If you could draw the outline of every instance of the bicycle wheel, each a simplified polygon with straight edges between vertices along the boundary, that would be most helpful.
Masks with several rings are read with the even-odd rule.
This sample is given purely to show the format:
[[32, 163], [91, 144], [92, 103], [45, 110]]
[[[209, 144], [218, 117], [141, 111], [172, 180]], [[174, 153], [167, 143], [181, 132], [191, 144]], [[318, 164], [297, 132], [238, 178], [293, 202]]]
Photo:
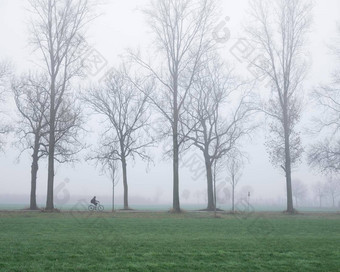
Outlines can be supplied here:
[[102, 205], [98, 205], [97, 209], [98, 207], [98, 211], [103, 211], [104, 210], [104, 206]]
[[92, 205], [89, 205], [88, 208], [89, 211], [92, 211], [96, 208]]

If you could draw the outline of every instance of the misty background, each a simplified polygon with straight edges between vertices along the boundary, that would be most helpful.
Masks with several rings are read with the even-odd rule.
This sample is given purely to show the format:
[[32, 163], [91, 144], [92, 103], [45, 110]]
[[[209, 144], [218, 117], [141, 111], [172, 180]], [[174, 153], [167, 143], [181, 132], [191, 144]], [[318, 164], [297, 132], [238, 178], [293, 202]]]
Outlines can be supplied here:
[[[99, 18], [90, 23], [87, 38], [89, 45], [103, 58], [97, 69], [88, 72], [87, 79], [79, 83], [79, 90], [87, 84], [94, 83], [101, 79], [112, 66], [116, 66], [120, 61], [119, 57], [125, 54], [127, 49], [147, 51], [151, 40], [151, 34], [141, 10], [149, 1], [128, 0], [130, 1], [106, 1], [98, 7]], [[304, 109], [302, 119], [298, 127], [301, 134], [303, 146], [307, 147], [314, 140], [308, 133], [313, 117], [318, 115], [309, 97], [312, 90], [322, 83], [328, 82], [335, 67], [335, 61], [329, 51], [328, 45], [335, 39], [337, 22], [339, 22], [340, 1], [335, 0], [315, 1], [313, 12], [313, 23], [307, 44], [310, 65], [304, 87]], [[265, 148], [266, 126], [265, 118], [261, 115], [256, 115], [257, 120], [262, 122], [261, 128], [249, 139], [243, 142], [242, 150], [246, 152], [248, 159], [236, 190], [236, 198], [246, 197], [248, 192], [251, 192], [251, 203], [284, 205], [286, 201], [285, 178], [281, 169], [272, 166]], [[82, 198], [90, 200], [94, 195], [104, 204], [111, 204], [112, 183], [109, 176], [102, 173], [100, 168], [82, 159], [89, 151], [91, 147], [77, 155], [80, 161], [72, 164], [56, 164], [55, 187], [55, 203], [57, 208], [63, 205], [75, 203]], [[149, 165], [138, 159], [128, 162], [129, 194], [130, 205], [145, 204], [170, 204], [172, 199], [172, 159], [163, 159], [167, 141], [150, 150], [154, 161]], [[23, 0], [0, 0], [0, 58], [10, 61], [17, 76], [39, 63], [29, 43], [28, 23], [30, 15], [28, 3]], [[19, 150], [10, 143], [15, 142], [15, 135], [9, 133], [5, 153], [0, 153], [0, 204], [29, 204], [31, 154], [25, 151], [18, 160]], [[221, 1], [222, 7], [216, 28], [222, 29], [222, 36], [226, 28], [230, 35], [220, 43], [222, 55], [242, 76], [252, 78], [251, 74], [246, 68], [246, 64], [231, 52], [237, 41], [245, 36], [242, 30], [247, 17], [248, 0], [236, 1]], [[180, 166], [180, 191], [181, 203], [199, 204], [203, 206], [206, 202], [206, 179], [203, 158], [200, 151], [194, 149], [182, 156]], [[326, 181], [326, 177], [308, 167], [304, 156], [301, 163], [292, 173], [293, 183], [298, 180], [306, 186], [306, 192], [297, 206], [319, 206], [312, 189], [318, 181]], [[37, 184], [37, 201], [40, 206], [46, 201], [47, 179], [47, 159], [40, 162]], [[99, 117], [90, 115], [85, 128], [89, 131], [83, 139], [88, 145], [96, 145], [98, 138], [97, 133], [101, 126]], [[13, 97], [8, 96], [5, 107], [9, 120], [16, 121], [16, 115]], [[115, 188], [116, 196], [116, 203], [121, 204], [123, 189], [121, 179]], [[220, 205], [226, 204], [231, 195], [221, 193]], [[224, 176], [216, 184], [221, 184], [219, 188], [230, 188]], [[260, 88], [255, 92], [261, 92]]]

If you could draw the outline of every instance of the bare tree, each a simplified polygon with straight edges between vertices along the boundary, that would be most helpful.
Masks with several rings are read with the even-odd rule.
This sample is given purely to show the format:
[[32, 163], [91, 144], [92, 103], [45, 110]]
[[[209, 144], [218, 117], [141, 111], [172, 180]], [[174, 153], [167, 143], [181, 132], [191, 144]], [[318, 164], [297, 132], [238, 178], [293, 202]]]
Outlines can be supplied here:
[[317, 182], [313, 187], [313, 191], [316, 198], [318, 199], [320, 209], [322, 206], [322, 199], [323, 199], [325, 195], [324, 184], [321, 182]]
[[[186, 112], [182, 115], [181, 124], [181, 131], [183, 139], [187, 140], [190, 145], [193, 145], [202, 151], [204, 157], [207, 177], [208, 210], [214, 210], [213, 170], [213, 166], [216, 161], [220, 160], [239, 145], [243, 137], [249, 134], [256, 126], [254, 121], [250, 118], [254, 112], [254, 107], [251, 106], [249, 92], [241, 91], [235, 83], [235, 79], [231, 76], [230, 71], [226, 71], [221, 63], [218, 63], [216, 58], [210, 58], [213, 60], [208, 64], [199, 72], [190, 92], [188, 94], [188, 98], [184, 106]], [[239, 94], [235, 95], [234, 90], [240, 90]]]
[[35, 16], [32, 21], [31, 29], [32, 33], [32, 41], [35, 47], [41, 52], [43, 59], [44, 67], [48, 75], [48, 79], [50, 95], [49, 130], [48, 149], [48, 176], [47, 193], [46, 210], [53, 210], [54, 206], [53, 199], [54, 169], [57, 135], [57, 118], [64, 96], [70, 91], [72, 79], [77, 76], [81, 75], [83, 64], [82, 59], [86, 48], [85, 41], [83, 37], [86, 24], [91, 18], [89, 17], [91, 6], [88, 0], [70, 0], [66, 1], [50, 0], [30, 0], [31, 7]]
[[268, 151], [274, 165], [280, 166], [283, 170], [286, 177], [287, 199], [287, 212], [291, 213], [294, 211], [293, 206], [291, 174], [292, 166], [298, 162], [303, 150], [301, 146], [299, 134], [296, 130], [296, 125], [300, 119], [301, 109], [301, 92], [303, 80], [306, 72], [306, 64], [304, 60], [305, 42], [306, 33], [308, 32], [311, 20], [311, 2], [300, 0], [280, 0], [276, 1], [260, 0], [253, 0], [251, 7], [251, 17], [253, 20], [247, 29], [249, 36], [259, 53], [259, 57], [250, 63], [259, 74], [270, 81], [271, 97], [268, 102], [263, 108], [264, 112], [271, 118], [270, 130], [272, 137], [267, 143]]
[[99, 162], [101, 166], [101, 171], [108, 174], [112, 183], [112, 213], [115, 209], [115, 188], [118, 183], [119, 179], [118, 171], [118, 167], [117, 163], [119, 159], [118, 153], [119, 148], [116, 143], [112, 143], [109, 138], [109, 140], [105, 139], [105, 134], [99, 141], [99, 147], [90, 155], [85, 159], [90, 160], [95, 160], [97, 165]]
[[340, 196], [340, 180], [336, 178], [328, 178], [328, 179], [324, 186], [324, 194], [328, 196], [331, 200], [333, 209], [335, 206], [335, 202], [338, 196]]
[[[317, 104], [322, 111], [318, 114], [318, 118], [315, 119], [314, 125], [315, 129], [314, 133], [323, 133], [328, 136], [317, 142], [311, 146], [308, 152], [308, 161], [311, 166], [317, 168], [322, 172], [326, 174], [339, 173], [340, 171], [340, 139], [339, 135], [340, 127], [340, 122], [339, 118], [340, 110], [340, 80], [339, 71], [335, 71], [333, 75], [333, 82], [328, 85], [324, 85], [314, 92], [313, 96]], [[332, 48], [337, 61], [340, 61], [340, 46]], [[338, 39], [340, 42], [340, 25], [338, 28]]]
[[[31, 183], [30, 209], [37, 209], [36, 198], [36, 186], [39, 160], [43, 157], [48, 157], [49, 147], [49, 129], [50, 97], [48, 78], [47, 74], [28, 74], [12, 82], [12, 89], [16, 105], [19, 115], [19, 119], [17, 124], [16, 134], [19, 138], [21, 153], [32, 148]], [[78, 153], [84, 146], [77, 138], [83, 122], [81, 109], [71, 96], [65, 94], [56, 117], [55, 134], [55, 148], [54, 159], [60, 163], [69, 162], [74, 160], [74, 155]]]
[[307, 192], [307, 188], [305, 184], [301, 181], [298, 179], [294, 179], [292, 183], [292, 194], [295, 199], [295, 205], [297, 208], [298, 204], [298, 200], [303, 200], [306, 196]]
[[183, 140], [179, 134], [179, 124], [181, 115], [183, 111], [183, 106], [194, 81], [195, 77], [201, 66], [201, 60], [203, 55], [212, 48], [213, 44], [211, 37], [213, 30], [213, 21], [216, 9], [214, 0], [162, 0], [160, 1], [151, 1], [151, 7], [145, 11], [149, 20], [149, 24], [155, 36], [156, 50], [159, 54], [152, 57], [160, 63], [158, 67], [145, 61], [138, 55], [132, 55], [133, 59], [143, 67], [155, 81], [157, 85], [157, 91], [149, 98], [159, 111], [169, 125], [164, 129], [164, 134], [172, 137], [173, 180], [173, 211], [180, 212], [179, 188], [179, 156]]
[[109, 166], [111, 182], [112, 182], [112, 212], [114, 212], [115, 208], [115, 187], [118, 183], [119, 182], [118, 171], [118, 166], [116, 161], [113, 160], [109, 162], [108, 166]]
[[31, 180], [30, 205], [30, 209], [34, 210], [38, 209], [36, 201], [36, 190], [37, 176], [39, 165], [39, 159], [47, 154], [47, 143], [44, 141], [48, 134], [49, 95], [49, 86], [47, 82], [47, 77], [42, 75], [34, 75], [30, 74], [21, 78], [12, 82], [12, 88], [17, 109], [19, 113], [19, 119], [17, 125], [16, 133], [19, 137], [19, 141], [21, 150], [21, 153], [28, 149], [32, 149]]
[[235, 212], [235, 189], [240, 179], [242, 174], [243, 162], [239, 152], [232, 152], [228, 157], [227, 163], [227, 167], [226, 167], [228, 174], [228, 179], [231, 186], [232, 192], [232, 212]]
[[115, 70], [106, 78], [104, 86], [90, 91], [85, 99], [88, 104], [95, 112], [104, 116], [107, 122], [107, 127], [103, 134], [105, 141], [102, 145], [116, 147], [118, 148], [110, 149], [109, 155], [118, 159], [121, 161], [124, 191], [124, 209], [128, 209], [128, 190], [127, 167], [127, 158], [138, 156], [145, 160], [151, 160], [146, 151], [147, 147], [152, 146], [153, 140], [148, 133], [149, 121], [149, 113], [147, 108], [148, 86], [145, 86], [144, 90], [145, 94], [139, 91], [132, 82], [138, 82], [138, 80], [132, 79], [125, 67], [121, 67], [119, 70]]

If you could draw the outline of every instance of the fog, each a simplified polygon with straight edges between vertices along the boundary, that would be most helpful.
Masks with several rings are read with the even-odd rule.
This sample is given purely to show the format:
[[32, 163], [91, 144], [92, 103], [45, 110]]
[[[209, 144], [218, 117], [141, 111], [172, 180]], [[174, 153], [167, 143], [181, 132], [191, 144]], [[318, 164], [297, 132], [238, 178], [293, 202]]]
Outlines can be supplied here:
[[[106, 1], [98, 6], [96, 12], [99, 16], [89, 24], [87, 35], [87, 43], [102, 57], [102, 61], [96, 71], [87, 71], [87, 78], [78, 82], [82, 92], [86, 86], [97, 83], [110, 68], [120, 63], [120, 57], [126, 55], [128, 50], [140, 50], [143, 54], [153, 56], [148, 47], [152, 42], [152, 34], [146, 22], [145, 16], [141, 11], [150, 1], [130, 0], [128, 1]], [[329, 52], [329, 46], [336, 37], [336, 28], [339, 21], [340, 2], [336, 0], [316, 1], [313, 11], [313, 20], [307, 43], [308, 53], [308, 71], [304, 84], [304, 108], [298, 129], [301, 133], [302, 143], [306, 150], [314, 139], [308, 132], [312, 125], [311, 119], [319, 114], [310, 100], [310, 93], [321, 84], [329, 82], [336, 65], [334, 58]], [[102, 172], [100, 166], [83, 159], [98, 142], [98, 134], [102, 129], [99, 115], [90, 115], [91, 110], [87, 109], [87, 121], [85, 126], [88, 132], [81, 140], [90, 147], [77, 154], [79, 161], [68, 164], [56, 164], [54, 189], [54, 197], [56, 206], [75, 203], [80, 199], [91, 199], [95, 194], [102, 203], [109, 205], [112, 191], [110, 176]], [[241, 148], [246, 154], [247, 160], [236, 190], [236, 199], [244, 198], [251, 191], [251, 202], [269, 205], [276, 204], [284, 206], [286, 202], [286, 190], [285, 177], [282, 169], [271, 164], [264, 144], [268, 133], [268, 127], [262, 114], [254, 116], [254, 121], [261, 121], [261, 126], [252, 135], [241, 142]], [[129, 198], [131, 206], [139, 204], [166, 204], [171, 205], [173, 185], [172, 180], [172, 159], [163, 155], [169, 139], [149, 149], [153, 162], [147, 163], [138, 158], [134, 161], [129, 159], [127, 164], [128, 170]], [[29, 19], [31, 15], [28, 3], [23, 0], [0, 0], [0, 60], [5, 59], [11, 63], [15, 75], [19, 75], [39, 65], [40, 58], [38, 52], [33, 50], [30, 44]], [[20, 151], [15, 147], [16, 136], [13, 132], [6, 136], [6, 146], [0, 156], [0, 204], [29, 204], [31, 157], [30, 152], [25, 152], [18, 158]], [[216, 28], [220, 24], [230, 32], [230, 38], [220, 42], [220, 54], [234, 69], [242, 77], [252, 78], [245, 62], [240, 60], [233, 54], [232, 49], [239, 39], [246, 36], [243, 29], [248, 18], [247, 11], [249, 7], [247, 0], [240, 1], [221, 1], [222, 9], [216, 22]], [[205, 205], [206, 177], [204, 161], [200, 150], [193, 148], [180, 158], [179, 188], [181, 204], [196, 204]], [[295, 180], [300, 180], [306, 185], [307, 191], [298, 206], [318, 206], [312, 187], [318, 182], [327, 178], [308, 166], [305, 154], [302, 154], [302, 162], [292, 170], [293, 188]], [[37, 201], [40, 207], [45, 204], [47, 187], [47, 160], [43, 158], [40, 162], [37, 183]], [[10, 91], [6, 96], [4, 108], [7, 114], [5, 119], [13, 123], [17, 120], [17, 112]], [[122, 204], [123, 194], [122, 179], [120, 170], [118, 183], [115, 187], [116, 203]], [[216, 183], [230, 191], [230, 184], [225, 182], [228, 176], [223, 174]], [[229, 204], [230, 194], [223, 200], [220, 205]], [[255, 88], [255, 92], [267, 95], [263, 88]], [[185, 196], [185, 191], [190, 191], [189, 195]], [[196, 164], [191, 165], [196, 158]]]

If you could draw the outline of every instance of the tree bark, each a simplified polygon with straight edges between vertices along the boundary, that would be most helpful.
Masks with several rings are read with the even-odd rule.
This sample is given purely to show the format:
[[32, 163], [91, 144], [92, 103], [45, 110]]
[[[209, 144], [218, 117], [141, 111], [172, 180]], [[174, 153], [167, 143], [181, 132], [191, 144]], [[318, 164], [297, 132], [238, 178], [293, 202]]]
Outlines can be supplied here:
[[205, 160], [206, 171], [207, 179], [207, 198], [208, 196], [207, 210], [209, 210], [213, 211], [215, 208], [214, 200], [213, 181], [212, 169], [212, 165], [210, 161], [209, 156], [208, 154], [204, 154]]
[[286, 110], [287, 111], [285, 108], [284, 117], [284, 126], [285, 146], [285, 169], [286, 177], [287, 197], [287, 211], [288, 213], [292, 213], [294, 212], [293, 203], [292, 193], [291, 174], [291, 165], [290, 144], [289, 134], [288, 121]]
[[128, 191], [127, 174], [127, 165], [125, 156], [122, 156], [122, 161], [121, 159], [122, 165], [123, 175], [123, 179], [124, 195], [124, 209], [129, 209], [128, 202]]
[[112, 172], [112, 211], [113, 213], [115, 208], [114, 206], [115, 190], [115, 172], [116, 170], [114, 162], [112, 165], [112, 170], [111, 168]]
[[234, 178], [233, 176], [232, 185], [232, 211], [234, 214], [235, 210], [234, 201], [235, 187]]
[[115, 209], [114, 204], [114, 198], [115, 192], [114, 188], [115, 186], [113, 182], [112, 195], [112, 212], [114, 212], [114, 207]]
[[35, 140], [34, 149], [32, 156], [31, 174], [31, 185], [30, 204], [30, 208], [31, 210], [35, 210], [38, 209], [36, 201], [36, 184], [37, 180], [38, 164], [39, 156], [38, 158], [39, 146], [39, 139], [36, 138]]
[[177, 78], [175, 75], [174, 82], [174, 89], [173, 98], [174, 102], [173, 109], [173, 118], [174, 122], [172, 127], [173, 131], [173, 211], [176, 212], [180, 212], [179, 190], [179, 153], [178, 132], [178, 127], [179, 117], [177, 95], [178, 95], [177, 90]]
[[217, 201], [216, 186], [216, 161], [215, 159], [214, 166], [214, 170], [213, 183], [214, 195], [213, 193], [214, 197], [214, 216], [216, 219], [217, 215], [216, 213]]
[[177, 133], [173, 137], [173, 211], [176, 212], [180, 212], [179, 192], [179, 155]]
[[50, 114], [49, 127], [50, 129], [49, 134], [48, 167], [48, 174], [47, 195], [46, 210], [53, 210], [54, 208], [54, 198], [53, 194], [54, 188], [54, 165], [55, 143], [55, 114], [56, 116], [55, 107], [55, 80], [54, 73], [52, 73], [51, 88], [50, 109]]
[[53, 135], [52, 136], [52, 132], [49, 137], [49, 144], [50, 142], [48, 161], [48, 177], [47, 196], [46, 209], [49, 210], [53, 210], [54, 208], [54, 197], [53, 193], [54, 187], [54, 143], [54, 132]]

